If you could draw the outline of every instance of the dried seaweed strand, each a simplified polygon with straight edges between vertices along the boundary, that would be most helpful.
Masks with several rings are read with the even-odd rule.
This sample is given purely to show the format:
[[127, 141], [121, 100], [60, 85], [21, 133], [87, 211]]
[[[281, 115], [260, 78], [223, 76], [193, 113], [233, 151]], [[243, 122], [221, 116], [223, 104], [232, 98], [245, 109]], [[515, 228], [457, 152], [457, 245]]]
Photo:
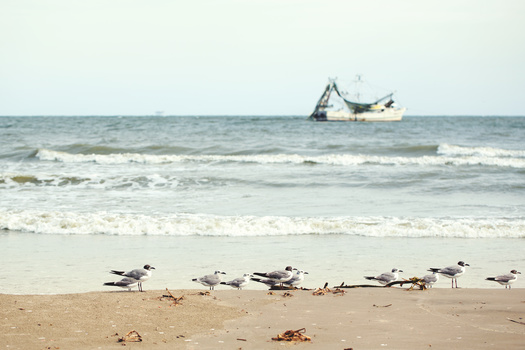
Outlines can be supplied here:
[[142, 342], [142, 338], [138, 332], [134, 330], [133, 330], [129, 332], [124, 336], [120, 338], [118, 338], [118, 342], [124, 342], [128, 341], [137, 342]]
[[180, 305], [182, 300], [184, 300], [184, 296], [179, 297], [175, 297], [168, 289], [167, 287], [166, 290], [173, 300], [173, 304], [171, 305], [176, 305], [174, 306]]
[[315, 290], [312, 294], [316, 296], [320, 295], [324, 295], [328, 293], [345, 295], [343, 294], [347, 293], [343, 290], [339, 288], [332, 290], [329, 288], [325, 287], [323, 288], [319, 288]]
[[307, 332], [305, 328], [302, 328], [298, 330], [288, 330], [283, 333], [279, 334], [277, 337], [273, 337], [272, 340], [277, 341], [291, 341], [289, 342], [296, 341], [304, 342], [308, 341], [311, 342], [311, 338], [303, 334], [303, 333]]

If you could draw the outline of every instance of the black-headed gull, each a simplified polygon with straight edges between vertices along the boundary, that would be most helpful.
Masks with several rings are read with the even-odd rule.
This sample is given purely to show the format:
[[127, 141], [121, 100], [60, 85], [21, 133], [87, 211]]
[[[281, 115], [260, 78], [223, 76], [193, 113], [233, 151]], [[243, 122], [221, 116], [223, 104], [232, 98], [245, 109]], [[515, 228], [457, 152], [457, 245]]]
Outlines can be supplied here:
[[450, 266], [443, 268], [431, 268], [427, 271], [436, 272], [448, 278], [451, 278], [452, 286], [453, 289], [454, 287], [454, 280], [457, 289], [457, 278], [461, 276], [465, 273], [465, 267], [470, 265], [462, 261], [458, 261], [457, 265]]
[[486, 278], [486, 280], [493, 281], [497, 282], [502, 285], [505, 285], [505, 288], [507, 288], [511, 289], [511, 284], [515, 282], [517, 280], [518, 274], [522, 273], [516, 270], [512, 270], [509, 274], [501, 275], [494, 277], [490, 277]]
[[265, 273], [255, 272], [252, 274], [259, 276], [271, 279], [281, 284], [282, 287], [282, 285], [293, 277], [293, 269], [291, 266], [287, 266], [284, 270], [278, 270], [270, 272]]
[[152, 271], [150, 270], [155, 269], [155, 268], [149, 265], [145, 265], [142, 269], [136, 269], [126, 272], [125, 271], [111, 270], [111, 273], [131, 278], [137, 280], [138, 284], [139, 291], [143, 291], [142, 287], [142, 283], [146, 281], [152, 276]]

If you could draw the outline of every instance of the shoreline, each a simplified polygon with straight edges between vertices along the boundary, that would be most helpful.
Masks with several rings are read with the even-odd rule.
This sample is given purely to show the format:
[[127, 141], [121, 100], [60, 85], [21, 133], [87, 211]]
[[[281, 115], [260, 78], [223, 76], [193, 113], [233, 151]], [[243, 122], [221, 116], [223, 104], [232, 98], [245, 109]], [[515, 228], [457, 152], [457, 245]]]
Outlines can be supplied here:
[[[89, 290], [81, 292], [76, 291], [72, 292], [46, 293], [22, 293], [0, 292], [0, 296], [41, 297], [64, 296], [99, 293], [103, 294], [108, 293], [140, 293], [136, 286], [133, 286], [131, 292], [124, 289], [121, 290], [114, 286], [108, 286], [108, 288], [97, 290]], [[357, 284], [349, 286], [345, 284], [342, 289], [347, 292], [352, 290], [367, 289], [382, 289], [386, 290], [392, 288], [406, 290], [409, 283], [405, 283], [401, 285], [397, 283], [390, 287], [379, 284], [365, 284]], [[170, 291], [180, 292], [191, 291], [197, 293], [209, 291], [213, 293], [218, 292], [229, 292], [234, 290], [230, 286], [218, 285], [214, 291], [210, 291], [202, 287], [204, 289], [194, 288], [166, 288]], [[456, 289], [461, 289], [475, 291], [497, 291], [506, 288], [500, 284], [492, 282], [490, 287], [483, 288], [475, 287], [464, 287], [460, 286]], [[253, 285], [258, 286], [257, 284], [252, 284], [241, 292], [279, 292], [279, 289], [270, 289], [262, 284], [259, 288], [254, 288]], [[296, 291], [313, 292], [322, 287], [312, 288], [311, 286], [307, 287], [300, 285], [295, 290], [288, 287], [282, 289], [283, 292], [289, 291], [293, 292]], [[450, 290], [455, 288], [441, 284], [442, 285], [435, 285], [431, 288], [428, 288], [427, 291], [434, 290]], [[158, 289], [146, 289], [151, 283], [145, 283], [144, 292], [154, 292], [167, 294], [166, 290]], [[328, 285], [327, 288], [332, 290], [342, 287], [339, 285]], [[511, 289], [516, 290], [525, 289], [525, 287], [517, 286], [514, 284]], [[419, 291], [419, 287], [415, 286], [418, 289], [413, 292]], [[198, 285], [193, 282], [192, 285]]]
[[[149, 264], [156, 268], [152, 277], [145, 285], [146, 290], [181, 289], [203, 288], [199, 283], [191, 282], [193, 278], [205, 275], [217, 270], [225, 271], [224, 281], [257, 271], [271, 271], [281, 269], [289, 265], [309, 272], [301, 286], [309, 288], [322, 287], [326, 281], [331, 285], [368, 283], [363, 276], [376, 276], [395, 267], [404, 271], [399, 277], [403, 279], [426, 275], [430, 267], [443, 267], [452, 265], [462, 260], [471, 265], [458, 281], [460, 287], [477, 288], [501, 288], [497, 283], [486, 281], [487, 277], [508, 273], [512, 269], [522, 270], [525, 265], [525, 258], [520, 252], [525, 250], [525, 239], [446, 239], [430, 238], [420, 239], [365, 237], [343, 235], [321, 236], [271, 236], [251, 238], [243, 237], [187, 237], [76, 235], [67, 236], [28, 234], [0, 234], [0, 243], [4, 248], [4, 260], [10, 262], [11, 269], [4, 269], [0, 275], [0, 293], [19, 294], [82, 293], [88, 291], [108, 291], [113, 288], [103, 286], [104, 282], [116, 281], [115, 276], [109, 273], [113, 269], [128, 271]], [[450, 288], [450, 280], [441, 277], [434, 288]], [[248, 289], [265, 290], [266, 286], [251, 282]], [[293, 252], [284, 262], [282, 252]], [[519, 278], [515, 285], [521, 287], [525, 285]], [[441, 254], [428, 256], [429, 249]], [[115, 258], [116, 247], [123, 253]], [[55, 254], [60, 246], [60, 254]], [[222, 290], [230, 287], [217, 287]]]
[[[311, 337], [311, 343], [296, 343], [309, 349], [384, 348], [396, 349], [447, 348], [495, 348], [518, 349], [525, 343], [525, 288], [508, 289], [436, 288], [424, 291], [408, 291], [403, 288], [368, 288], [344, 289], [345, 293], [328, 293], [314, 297], [312, 290], [274, 291], [272, 296], [266, 290], [224, 290], [208, 291], [200, 289], [168, 290], [175, 298], [182, 298], [177, 306], [166, 290], [154, 290], [143, 292], [112, 291], [46, 295], [26, 295], [0, 294], [0, 306], [2, 310], [0, 341], [10, 349], [38, 348], [117, 349], [124, 345], [134, 347], [165, 349], [211, 349], [220, 347], [241, 349], [278, 349], [284, 344], [271, 339], [284, 331], [305, 329], [304, 334]], [[136, 331], [142, 338], [142, 342], [117, 342], [130, 331]]]

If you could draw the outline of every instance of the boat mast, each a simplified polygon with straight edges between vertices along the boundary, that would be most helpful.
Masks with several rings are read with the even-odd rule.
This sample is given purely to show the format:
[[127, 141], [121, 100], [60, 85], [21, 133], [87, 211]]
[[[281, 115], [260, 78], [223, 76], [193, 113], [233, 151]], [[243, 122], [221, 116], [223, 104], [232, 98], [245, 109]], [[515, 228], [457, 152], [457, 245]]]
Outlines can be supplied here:
[[325, 90], [318, 101], [316, 105], [315, 109], [313, 113], [314, 114], [321, 109], [328, 107], [328, 104], [331, 93], [334, 87], [334, 79], [329, 79], [329, 81], [325, 88]]

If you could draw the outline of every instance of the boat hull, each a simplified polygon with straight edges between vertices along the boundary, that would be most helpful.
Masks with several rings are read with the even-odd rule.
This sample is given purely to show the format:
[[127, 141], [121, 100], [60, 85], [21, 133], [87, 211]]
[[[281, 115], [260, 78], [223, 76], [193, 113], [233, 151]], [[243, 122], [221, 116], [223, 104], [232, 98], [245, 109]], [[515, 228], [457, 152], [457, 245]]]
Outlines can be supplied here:
[[401, 121], [406, 108], [389, 108], [379, 111], [370, 111], [359, 113], [354, 113], [343, 111], [318, 111], [311, 115], [309, 119], [316, 121], [326, 121], [331, 122], [348, 121], [371, 122], [384, 122]]

